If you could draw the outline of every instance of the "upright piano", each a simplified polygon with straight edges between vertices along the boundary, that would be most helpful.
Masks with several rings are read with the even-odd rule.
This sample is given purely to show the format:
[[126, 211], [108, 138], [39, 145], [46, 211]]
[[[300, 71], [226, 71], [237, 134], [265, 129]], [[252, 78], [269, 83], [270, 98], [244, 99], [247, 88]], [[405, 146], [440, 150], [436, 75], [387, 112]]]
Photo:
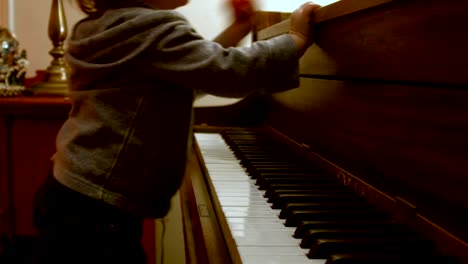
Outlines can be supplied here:
[[[181, 192], [187, 259], [188, 263], [323, 263], [331, 264], [370, 263], [468, 263], [468, 171], [466, 167], [468, 158], [468, 0], [343, 0], [316, 10], [315, 15], [317, 38], [300, 62], [301, 85], [297, 89], [272, 95], [252, 94], [236, 103], [228, 106], [196, 108], [194, 146], [190, 164]], [[259, 12], [253, 40], [262, 40], [287, 32], [289, 14], [276, 12]]]

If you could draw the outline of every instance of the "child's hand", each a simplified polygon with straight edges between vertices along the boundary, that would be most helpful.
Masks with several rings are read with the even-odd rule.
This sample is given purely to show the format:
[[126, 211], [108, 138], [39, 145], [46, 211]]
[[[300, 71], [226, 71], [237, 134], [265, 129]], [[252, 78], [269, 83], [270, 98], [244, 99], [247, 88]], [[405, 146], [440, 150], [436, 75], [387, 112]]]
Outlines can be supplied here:
[[302, 55], [308, 47], [314, 43], [314, 35], [312, 22], [313, 22], [313, 11], [321, 7], [313, 2], [306, 2], [293, 12], [290, 19], [291, 24], [290, 25], [289, 33], [294, 39], [299, 50], [299, 55], [303, 56]]
[[234, 13], [236, 21], [241, 22], [247, 21], [248, 20], [252, 17], [255, 11], [254, 4], [253, 6], [252, 0], [229, 0], [229, 1]]

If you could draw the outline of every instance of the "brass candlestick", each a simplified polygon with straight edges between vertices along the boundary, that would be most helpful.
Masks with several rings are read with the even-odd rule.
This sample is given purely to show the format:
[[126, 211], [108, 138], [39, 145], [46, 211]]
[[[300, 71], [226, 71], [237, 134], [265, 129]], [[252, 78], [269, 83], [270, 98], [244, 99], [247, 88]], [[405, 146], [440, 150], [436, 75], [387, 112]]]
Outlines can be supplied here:
[[67, 36], [67, 27], [66, 18], [63, 5], [62, 0], [52, 0], [51, 10], [48, 27], [48, 35], [53, 44], [53, 48], [49, 53], [53, 58], [49, 67], [47, 68], [44, 80], [31, 86], [30, 90], [33, 94], [46, 95], [55, 95], [64, 96], [68, 91], [68, 68], [63, 58], [64, 56], [64, 50], [63, 48], [64, 42]]

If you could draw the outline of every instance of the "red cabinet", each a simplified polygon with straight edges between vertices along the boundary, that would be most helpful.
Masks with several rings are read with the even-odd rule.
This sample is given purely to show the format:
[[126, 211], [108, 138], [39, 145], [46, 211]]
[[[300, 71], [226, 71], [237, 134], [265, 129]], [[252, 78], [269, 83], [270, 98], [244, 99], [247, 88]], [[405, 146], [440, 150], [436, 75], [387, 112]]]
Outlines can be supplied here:
[[0, 205], [3, 209], [1, 233], [12, 233], [19, 236], [26, 236], [34, 234], [34, 230], [32, 226], [32, 200], [35, 191], [47, 176], [50, 166], [50, 158], [55, 150], [55, 136], [67, 116], [70, 106], [66, 99], [62, 97], [49, 98], [41, 97], [14, 97], [12, 98], [0, 98], [0, 120], [1, 124], [0, 131], [0, 184], [1, 196]]
[[[35, 191], [47, 176], [51, 166], [50, 159], [55, 151], [55, 139], [57, 133], [67, 116], [70, 108], [67, 98], [61, 97], [33, 97], [24, 97], [0, 98], [0, 235], [32, 236], [35, 232], [32, 223], [32, 202]], [[154, 221], [146, 221], [143, 242], [148, 254], [148, 263], [154, 263], [155, 234]]]

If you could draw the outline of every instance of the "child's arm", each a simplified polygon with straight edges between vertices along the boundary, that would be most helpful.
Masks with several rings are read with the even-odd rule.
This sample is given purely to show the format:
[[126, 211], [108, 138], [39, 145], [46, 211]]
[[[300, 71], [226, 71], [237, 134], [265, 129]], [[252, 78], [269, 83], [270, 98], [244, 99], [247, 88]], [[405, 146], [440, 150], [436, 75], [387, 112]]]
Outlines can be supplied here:
[[255, 10], [253, 4], [251, 0], [229, 0], [231, 6], [233, 10], [235, 17], [235, 21], [219, 35], [213, 40], [226, 48], [236, 46], [250, 31], [252, 27], [252, 18]]
[[251, 28], [251, 23], [250, 21], [246, 21], [238, 22], [240, 21], [236, 21], [232, 24], [214, 39], [214, 41], [220, 44], [225, 48], [236, 46], [250, 31], [252, 27]]

